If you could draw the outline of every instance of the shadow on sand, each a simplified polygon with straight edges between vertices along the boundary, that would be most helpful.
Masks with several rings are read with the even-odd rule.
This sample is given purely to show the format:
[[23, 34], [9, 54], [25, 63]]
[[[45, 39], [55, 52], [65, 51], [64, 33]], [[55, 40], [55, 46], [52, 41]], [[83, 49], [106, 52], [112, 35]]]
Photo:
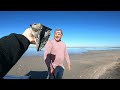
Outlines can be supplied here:
[[30, 71], [30, 72], [26, 74], [26, 76], [30, 76], [30, 79], [47, 79], [48, 73], [47, 71]]

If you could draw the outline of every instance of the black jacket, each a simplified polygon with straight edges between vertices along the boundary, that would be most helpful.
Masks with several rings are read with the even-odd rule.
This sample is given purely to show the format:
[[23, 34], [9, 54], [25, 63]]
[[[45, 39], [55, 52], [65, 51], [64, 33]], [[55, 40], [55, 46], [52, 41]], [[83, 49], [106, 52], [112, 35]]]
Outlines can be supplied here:
[[9, 36], [5, 36], [1, 38], [0, 39], [0, 78], [4, 77], [8, 72], [17, 62], [20, 58], [25, 52], [28, 48], [29, 44], [30, 46], [30, 41], [24, 36], [21, 34], [11, 33], [13, 34], [7, 35]]

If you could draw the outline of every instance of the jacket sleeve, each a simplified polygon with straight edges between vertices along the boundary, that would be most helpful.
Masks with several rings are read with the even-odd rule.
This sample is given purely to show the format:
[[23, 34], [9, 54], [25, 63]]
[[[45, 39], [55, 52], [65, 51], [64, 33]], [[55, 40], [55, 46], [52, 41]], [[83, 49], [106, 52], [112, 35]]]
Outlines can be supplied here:
[[48, 68], [50, 67], [51, 61], [50, 59], [51, 53], [52, 44], [51, 43], [49, 39], [45, 46], [44, 55], [44, 61]]
[[66, 43], [65, 45], [65, 59], [68, 65], [71, 63], [70, 60], [70, 58], [67, 50]]
[[1, 39], [0, 37], [0, 78], [2, 78], [17, 62], [20, 58], [25, 52], [28, 48], [29, 44], [30, 46], [30, 42], [24, 35], [20, 34], [12, 33], [10, 35], [2, 37]]

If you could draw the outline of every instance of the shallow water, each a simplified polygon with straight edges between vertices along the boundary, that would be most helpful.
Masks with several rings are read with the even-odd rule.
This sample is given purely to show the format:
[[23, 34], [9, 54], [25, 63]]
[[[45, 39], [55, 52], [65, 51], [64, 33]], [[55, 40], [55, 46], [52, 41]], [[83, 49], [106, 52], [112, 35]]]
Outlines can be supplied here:
[[[67, 48], [68, 54], [81, 54], [89, 51], [96, 50], [118, 50], [116, 49], [120, 50], [120, 48]], [[24, 54], [23, 56], [43, 56], [44, 52], [44, 48], [40, 51], [38, 53], [36, 48], [28, 48], [28, 49]]]

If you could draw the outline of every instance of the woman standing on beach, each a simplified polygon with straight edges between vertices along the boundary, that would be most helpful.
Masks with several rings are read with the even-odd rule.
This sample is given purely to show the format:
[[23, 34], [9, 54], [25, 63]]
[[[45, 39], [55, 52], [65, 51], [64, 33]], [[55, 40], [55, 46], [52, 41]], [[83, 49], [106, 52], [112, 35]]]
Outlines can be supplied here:
[[68, 68], [68, 70], [71, 70], [71, 64], [69, 56], [67, 51], [66, 44], [63, 42], [61, 40], [63, 33], [61, 29], [57, 29], [54, 33], [54, 39], [48, 41], [45, 46], [44, 56], [44, 60], [48, 68], [49, 79], [62, 79], [64, 71], [64, 65], [63, 67], [64, 59], [66, 59]]

